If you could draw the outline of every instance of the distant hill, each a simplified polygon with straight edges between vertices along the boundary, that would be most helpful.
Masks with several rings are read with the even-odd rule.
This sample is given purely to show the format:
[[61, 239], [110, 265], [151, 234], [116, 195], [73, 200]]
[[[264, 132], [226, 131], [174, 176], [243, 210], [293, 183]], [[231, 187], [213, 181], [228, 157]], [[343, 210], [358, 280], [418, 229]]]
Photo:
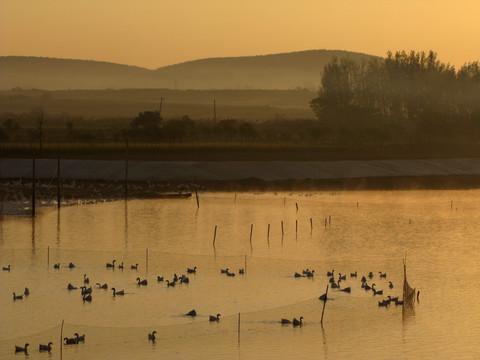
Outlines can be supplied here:
[[174, 89], [285, 89], [304, 88], [317, 89], [320, 82], [322, 68], [334, 57], [348, 56], [355, 59], [372, 57], [369, 55], [337, 50], [312, 50], [307, 51], [257, 56], [203, 59], [168, 66], [153, 70], [132, 66], [96, 61], [34, 57], [6, 56], [0, 57], [0, 90], [6, 90], [18, 87], [25, 89], [35, 88], [48, 90], [81, 89], [167, 88]]

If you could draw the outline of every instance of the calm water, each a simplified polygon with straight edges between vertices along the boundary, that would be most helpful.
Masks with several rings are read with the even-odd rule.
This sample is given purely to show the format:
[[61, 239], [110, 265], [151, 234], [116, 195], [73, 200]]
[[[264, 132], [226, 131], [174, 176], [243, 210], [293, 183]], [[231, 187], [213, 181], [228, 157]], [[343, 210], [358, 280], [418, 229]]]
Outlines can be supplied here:
[[[134, 200], [67, 207], [60, 210], [43, 208], [38, 218], [6, 218], [0, 221], [0, 266], [11, 265], [11, 271], [0, 272], [1, 296], [0, 359], [25, 356], [14, 352], [14, 345], [30, 344], [29, 359], [60, 358], [61, 325], [64, 320], [63, 337], [73, 337], [75, 332], [86, 335], [87, 342], [63, 347], [63, 359], [222, 359], [405, 358], [478, 358], [480, 354], [479, 254], [478, 237], [480, 230], [480, 191], [409, 191], [405, 192], [346, 192], [303, 194], [273, 193], [251, 194], [212, 193], [200, 194], [200, 210], [194, 200]], [[379, 308], [377, 302], [388, 295], [401, 296], [405, 252], [409, 282], [420, 291], [420, 300], [413, 311], [402, 316], [401, 307]], [[330, 288], [323, 327], [320, 322], [323, 303], [318, 299], [328, 284], [327, 269], [345, 274], [358, 271], [359, 279], [347, 277], [341, 287], [352, 287], [351, 295]], [[157, 282], [157, 275], [170, 279], [196, 266], [197, 274], [188, 274], [191, 283], [167, 287], [165, 282]], [[92, 303], [83, 302], [79, 290], [67, 291], [67, 284], [82, 286], [85, 273], [93, 288]], [[371, 280], [386, 296], [374, 296], [360, 287], [360, 277], [371, 270], [376, 276]], [[305, 325], [300, 328], [279, 325], [280, 318], [304, 317]], [[294, 278], [293, 274], [307, 268], [316, 270], [313, 278]], [[54, 342], [51, 354], [38, 352], [38, 343]], [[32, 294], [14, 302], [12, 292], [21, 293], [26, 286]], [[114, 261], [125, 264], [125, 269], [107, 269], [105, 263]], [[153, 345], [146, 337], [153, 330], [157, 330], [157, 340]], [[111, 287], [126, 291], [124, 296], [113, 297]], [[236, 273], [235, 278], [219, 273], [225, 267]], [[221, 314], [219, 323], [209, 323], [209, 315]], [[109, 284], [108, 291], [95, 288], [96, 282]], [[136, 278], [149, 280], [147, 286], [137, 286]], [[183, 316], [192, 309], [197, 309], [197, 318]], [[387, 272], [387, 279], [379, 279], [378, 271]], [[245, 275], [238, 275], [238, 269], [247, 267]], [[77, 265], [72, 270], [67, 267], [70, 261]], [[60, 270], [53, 269], [53, 263], [60, 263]], [[388, 289], [388, 281], [393, 281], [394, 289]], [[215, 225], [218, 229], [213, 247]], [[138, 270], [129, 269], [138, 262]]]

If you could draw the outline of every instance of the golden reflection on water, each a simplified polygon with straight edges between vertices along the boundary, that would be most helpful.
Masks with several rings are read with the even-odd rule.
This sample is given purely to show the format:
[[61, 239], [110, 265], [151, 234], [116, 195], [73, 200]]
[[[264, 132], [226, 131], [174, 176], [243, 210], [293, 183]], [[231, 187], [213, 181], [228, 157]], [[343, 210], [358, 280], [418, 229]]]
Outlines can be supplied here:
[[[12, 264], [12, 271], [0, 273], [1, 287], [6, 290], [0, 298], [3, 325], [0, 329], [0, 358], [12, 356], [14, 344], [58, 338], [59, 323], [65, 318], [67, 332], [82, 331], [87, 333], [88, 342], [65, 350], [69, 358], [166, 358], [319, 358], [416, 358], [434, 355], [438, 358], [475, 357], [480, 351], [476, 340], [480, 335], [480, 306], [474, 295], [480, 292], [477, 235], [480, 228], [480, 191], [414, 191], [410, 192], [353, 192], [310, 194], [202, 194], [199, 209], [194, 200], [136, 200], [67, 207], [60, 210], [44, 209], [35, 219], [7, 218], [1, 221], [0, 256], [1, 266]], [[356, 270], [361, 274], [378, 271], [387, 272], [387, 279], [373, 278], [378, 288], [388, 289], [388, 280], [396, 285], [388, 294], [401, 295], [405, 251], [407, 258], [409, 282], [422, 292], [413, 312], [402, 314], [401, 308], [378, 309], [378, 297], [361, 289], [359, 279], [346, 278], [345, 285], [353, 287], [350, 295], [331, 290], [334, 300], [327, 302], [324, 324], [320, 325], [321, 303], [318, 299], [329, 281], [324, 272], [332, 269], [347, 274]], [[113, 297], [110, 290], [93, 289], [93, 303], [84, 303], [78, 292], [65, 290], [69, 282], [81, 287], [85, 272], [94, 282], [105, 283], [127, 292], [124, 297]], [[196, 265], [198, 270], [189, 283], [169, 288], [155, 280], [158, 274], [171, 279], [175, 272], [179, 275]], [[277, 323], [281, 317], [300, 317], [307, 319], [303, 328], [283, 327]], [[246, 275], [228, 278], [218, 271], [227, 267], [236, 272], [246, 267]], [[293, 274], [307, 268], [316, 270], [314, 278], [294, 279]], [[12, 301], [11, 293], [21, 291], [27, 285], [32, 294], [20, 301]], [[125, 269], [107, 270], [104, 265], [114, 259], [125, 264]], [[145, 337], [156, 327], [160, 339], [152, 346]], [[182, 316], [193, 307], [200, 314], [193, 321]], [[219, 324], [209, 324], [208, 315], [222, 313]], [[238, 346], [238, 313], [242, 314], [241, 342]], [[149, 279], [148, 287], [138, 287], [136, 277]], [[33, 346], [29, 358], [36, 359], [40, 355]], [[129, 265], [139, 263], [139, 270], [130, 270]], [[53, 270], [53, 263], [61, 263], [61, 269]], [[69, 261], [77, 265], [74, 269], [67, 269]], [[215, 225], [217, 229], [215, 247], [213, 241]]]

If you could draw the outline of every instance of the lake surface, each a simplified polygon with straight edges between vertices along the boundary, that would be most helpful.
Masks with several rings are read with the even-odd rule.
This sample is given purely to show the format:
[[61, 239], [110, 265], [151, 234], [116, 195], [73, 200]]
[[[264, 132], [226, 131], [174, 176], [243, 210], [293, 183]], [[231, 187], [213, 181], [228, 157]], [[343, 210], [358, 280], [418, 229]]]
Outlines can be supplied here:
[[[132, 200], [65, 207], [59, 210], [44, 207], [35, 219], [7, 217], [0, 221], [0, 266], [11, 265], [11, 270], [0, 272], [1, 295], [0, 358], [25, 357], [14, 353], [15, 345], [30, 344], [28, 359], [60, 359], [60, 337], [74, 337], [74, 333], [85, 334], [85, 343], [63, 346], [63, 359], [277, 359], [474, 358], [480, 357], [480, 287], [479, 276], [480, 190], [468, 191], [436, 191], [284, 193], [199, 193], [199, 210], [195, 200]], [[408, 283], [421, 292], [413, 310], [402, 314], [402, 306], [378, 307], [378, 301], [389, 296], [402, 296], [403, 261], [406, 254]], [[340, 287], [352, 287], [350, 295], [330, 288], [322, 326], [320, 322], [324, 302], [318, 299], [329, 283], [326, 271], [348, 275]], [[82, 286], [85, 273], [92, 287], [92, 302], [83, 302], [79, 289], [68, 291], [66, 285]], [[375, 276], [368, 282], [385, 291], [383, 296], [361, 289], [360, 277], [371, 272]], [[157, 275], [172, 280], [175, 275], [188, 275], [190, 282], [172, 287], [157, 281]], [[280, 318], [304, 318], [304, 326], [280, 325]], [[312, 278], [295, 278], [294, 274], [308, 268], [316, 272]], [[51, 354], [38, 352], [38, 344], [54, 343]], [[31, 294], [14, 302], [12, 293], [22, 293], [27, 286]], [[105, 268], [114, 260], [125, 265], [124, 270]], [[124, 296], [114, 296], [111, 287], [126, 291]], [[219, 271], [226, 268], [237, 275], [230, 278]], [[209, 322], [209, 315], [221, 314], [219, 322]], [[147, 335], [156, 330], [156, 343], [149, 342]], [[138, 286], [136, 278], [148, 280], [148, 286]], [[108, 290], [99, 289], [94, 283], [108, 283]], [[184, 315], [193, 308], [197, 313], [195, 319]], [[197, 274], [188, 274], [186, 270], [195, 266]], [[349, 278], [353, 271], [358, 271], [358, 278]], [[388, 273], [386, 278], [379, 278], [379, 271]], [[239, 268], [245, 268], [245, 275], [238, 274]], [[130, 269], [131, 264], [138, 264], [138, 270]], [[60, 263], [60, 269], [54, 269], [54, 263]]]

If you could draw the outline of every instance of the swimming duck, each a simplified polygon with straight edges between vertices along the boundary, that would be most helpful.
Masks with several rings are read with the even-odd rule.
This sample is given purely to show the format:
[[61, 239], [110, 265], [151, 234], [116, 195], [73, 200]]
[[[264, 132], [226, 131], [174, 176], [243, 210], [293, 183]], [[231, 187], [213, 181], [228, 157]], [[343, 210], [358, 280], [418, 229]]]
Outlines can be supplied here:
[[99, 289], [108, 289], [108, 287], [107, 283], [104, 283], [102, 286], [100, 283], [96, 283], [97, 286], [98, 284]]
[[115, 264], [116, 260], [113, 260], [112, 263], [106, 263], [106, 267], [109, 268], [114, 268], [115, 266]]
[[365, 276], [362, 276], [361, 281], [362, 283], [366, 283], [366, 281], [367, 281]]
[[86, 286], [79, 287], [82, 289], [81, 295], [91, 294], [92, 293], [92, 289], [91, 287], [87, 288]]
[[157, 276], [157, 281], [159, 282], [163, 282], [164, 281], [164, 277], [162, 276], [163, 277]]
[[239, 269], [239, 274], [243, 275], [244, 273], [244, 269], [242, 268], [243, 269]]
[[46, 351], [50, 352], [52, 348], [53, 343], [51, 342], [49, 342], [48, 345], [45, 345], [39, 344], [39, 351]]
[[21, 352], [25, 352], [23, 353], [27, 354], [27, 347], [30, 345], [27, 343], [23, 346], [25, 347], [22, 347], [15, 345], [15, 353]]
[[351, 293], [351, 287], [345, 287], [347, 288], [339, 289], [339, 290], [343, 292]]
[[76, 339], [75, 339], [77, 343], [81, 342], [85, 342], [85, 334], [84, 334], [81, 336], [80, 337], [78, 333], [74, 333], [74, 334], [76, 337]]
[[187, 268], [187, 273], [196, 273], [197, 266], [196, 268], [196, 265], [193, 269], [189, 268]]
[[88, 279], [85, 273], [84, 275], [84, 284], [89, 284], [89, 277]]
[[191, 316], [193, 317], [197, 315], [197, 313], [195, 309], [192, 309], [191, 311], [185, 314], [185, 316]]
[[131, 269], [134, 270], [138, 270], [138, 263], [134, 265], [131, 265]]
[[54, 269], [60, 269], [60, 263], [56, 263], [55, 265], [54, 263]]
[[70, 269], [74, 268], [75, 266], [71, 261], [68, 266]]
[[111, 288], [113, 292], [113, 296], [115, 296], [120, 295], [120, 296], [124, 295], [124, 290], [121, 290], [117, 292], [115, 288]]
[[209, 321], [212, 322], [216, 321], [217, 323], [219, 320], [219, 318], [221, 314], [218, 314], [215, 316], [210, 315], [209, 317]]
[[175, 286], [175, 282], [173, 281], [174, 282], [170, 282], [167, 278], [166, 283], [167, 283], [167, 287], [171, 287]]
[[77, 344], [77, 342], [75, 338], [71, 338], [65, 337], [64, 339], [65, 345], [68, 345]]
[[333, 277], [334, 273], [334, 270], [330, 271], [332, 272], [327, 271], [327, 276]]
[[16, 295], [14, 291], [13, 293], [13, 300], [16, 301], [14, 300], [19, 300], [23, 299], [23, 294], [21, 295]]
[[300, 274], [297, 272], [295, 272], [294, 277], [296, 278], [301, 277], [305, 277], [305, 275]]
[[389, 288], [392, 289], [394, 287], [392, 282], [390, 280], [389, 282]]
[[31, 293], [30, 292], [29, 289], [26, 287], [25, 286], [24, 295], [27, 296]]
[[11, 268], [9, 264], [7, 267], [3, 267], [3, 271], [10, 271]]
[[180, 283], [189, 283], [189, 278], [184, 275], [183, 274], [180, 278]]
[[354, 272], [356, 273], [350, 273], [350, 277], [355, 277], [356, 279], [357, 275], [357, 271]]
[[68, 290], [73, 290], [78, 288], [74, 287], [70, 282], [67, 287]]
[[146, 279], [142, 280], [139, 279], [141, 278], [137, 278], [138, 285], [147, 285], [147, 281]]
[[88, 295], [84, 294], [83, 295], [83, 301], [86, 302], [84, 301], [90, 302], [92, 301], [92, 297], [89, 293]]
[[303, 317], [300, 317], [300, 318], [298, 321], [295, 317], [292, 322], [294, 327], [297, 326], [302, 326], [303, 324]]
[[375, 288], [375, 283], [373, 283], [371, 287], [372, 291], [373, 291], [374, 295], [383, 295], [383, 290], [378, 290], [378, 292]]
[[124, 266], [123, 261], [119, 266], [118, 264], [118, 268], [123, 270], [124, 268]]
[[154, 342], [155, 342], [156, 336], [155, 338], [155, 334], [158, 332], [154, 331], [153, 332], [148, 334], [148, 340]]
[[313, 277], [314, 275], [314, 270], [308, 271], [307, 269], [307, 274], [306, 272], [307, 277]]
[[227, 273], [229, 269], [227, 267], [226, 269], [222, 269], [220, 270], [222, 274], [223, 273]]
[[281, 320], [281, 324], [291, 324], [292, 322], [288, 319], [282, 318]]
[[229, 277], [234, 277], [235, 275], [235, 273], [228, 272], [225, 274]]
[[385, 273], [383, 273], [379, 271], [380, 276], [379, 274], [380, 278], [386, 278], [387, 274]]
[[368, 276], [370, 279], [373, 278], [373, 273], [371, 272], [370, 271]]

